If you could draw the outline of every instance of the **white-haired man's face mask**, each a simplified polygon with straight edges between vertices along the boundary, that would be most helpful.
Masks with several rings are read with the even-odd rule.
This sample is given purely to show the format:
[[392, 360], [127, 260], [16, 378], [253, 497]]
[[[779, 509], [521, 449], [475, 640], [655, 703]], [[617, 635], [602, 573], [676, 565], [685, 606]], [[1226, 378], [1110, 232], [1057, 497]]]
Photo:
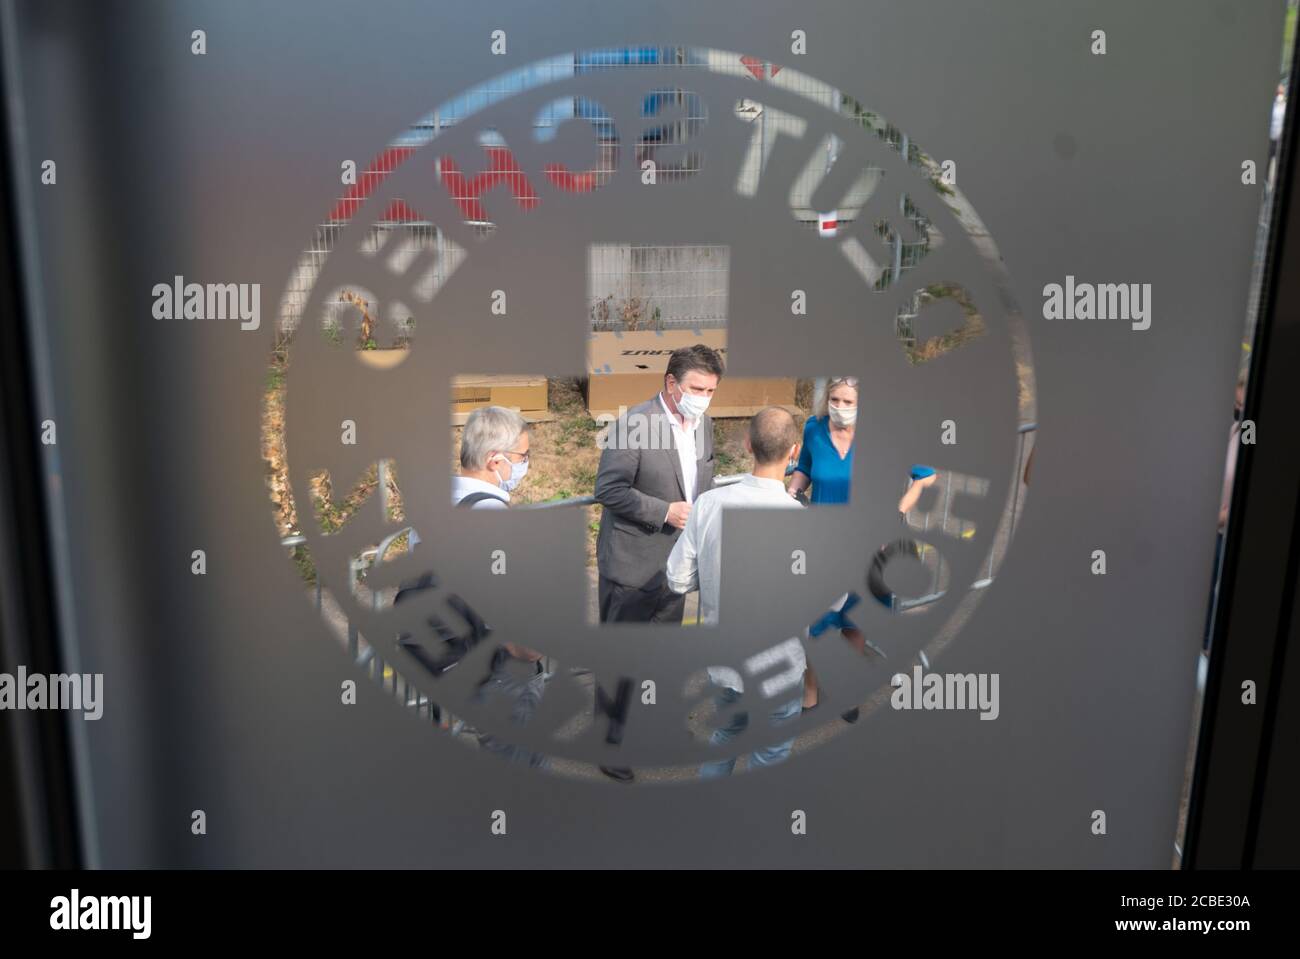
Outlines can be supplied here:
[[528, 471], [530, 446], [528, 432], [523, 432], [512, 449], [493, 453], [488, 462], [488, 467], [498, 478], [500, 487], [506, 492], [512, 492], [521, 483]]

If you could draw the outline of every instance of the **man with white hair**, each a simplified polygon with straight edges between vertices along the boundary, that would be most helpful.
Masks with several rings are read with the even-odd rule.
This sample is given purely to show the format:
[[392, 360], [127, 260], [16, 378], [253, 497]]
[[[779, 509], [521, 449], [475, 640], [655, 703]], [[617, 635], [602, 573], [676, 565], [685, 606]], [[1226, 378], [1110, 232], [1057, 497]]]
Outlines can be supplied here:
[[[452, 477], [452, 502], [457, 508], [478, 509], [508, 509], [510, 496], [528, 471], [530, 442], [528, 424], [518, 412], [499, 406], [488, 406], [471, 411], [462, 430], [458, 473]], [[541, 653], [513, 642], [506, 642], [494, 649], [488, 676], [479, 682], [474, 695], [475, 701], [482, 702], [492, 695], [504, 695], [512, 699], [511, 719], [522, 724], [531, 721], [543, 695], [546, 679]], [[478, 733], [478, 741], [482, 749], [534, 767], [546, 767], [549, 763], [545, 756], [501, 740], [487, 733]], [[527, 663], [528, 674], [521, 677], [511, 663]]]
[[460, 453], [460, 467], [452, 482], [452, 502], [459, 508], [482, 509], [507, 509], [511, 493], [526, 476], [529, 463], [529, 439], [528, 424], [518, 412], [499, 406], [487, 406], [471, 412], [462, 431]]

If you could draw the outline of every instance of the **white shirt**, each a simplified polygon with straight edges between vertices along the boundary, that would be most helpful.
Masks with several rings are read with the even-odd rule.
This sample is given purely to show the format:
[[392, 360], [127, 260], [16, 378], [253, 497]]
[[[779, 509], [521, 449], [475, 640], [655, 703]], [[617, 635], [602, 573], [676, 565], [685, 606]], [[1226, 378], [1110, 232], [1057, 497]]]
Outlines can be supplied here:
[[689, 503], [693, 502], [697, 475], [696, 432], [701, 421], [687, 419], [685, 427], [669, 409], [661, 392], [658, 396], [661, 405], [671, 424], [681, 467], [685, 501]]
[[[710, 490], [700, 495], [667, 561], [666, 574], [669, 585], [675, 592], [685, 593], [699, 586], [700, 624], [717, 624], [720, 592], [722, 512], [725, 507], [803, 509], [800, 503], [788, 494], [781, 480], [761, 478], [748, 474], [738, 482]], [[714, 684], [736, 688], [737, 675], [733, 669], [710, 667], [708, 672]], [[799, 643], [792, 666], [801, 674], [806, 665], [803, 649]]]
[[462, 499], [472, 493], [483, 492], [490, 494], [497, 499], [482, 499], [472, 504], [469, 509], [506, 509], [511, 495], [498, 486], [480, 479], [456, 475], [452, 476], [451, 498], [454, 506]]
[[[452, 474], [451, 500], [454, 507], [466, 496], [475, 492], [486, 492], [498, 498], [493, 500], [483, 499], [472, 504], [469, 509], [508, 509], [507, 503], [499, 500], [509, 500], [509, 494], [497, 486], [482, 480], [462, 476], [458, 474]], [[409, 534], [408, 546], [413, 549], [422, 540], [412, 527]]]
[[800, 503], [788, 494], [781, 480], [761, 478], [748, 474], [738, 482], [710, 490], [700, 495], [667, 561], [666, 574], [669, 585], [675, 592], [684, 593], [698, 587], [700, 594], [700, 620], [702, 624], [717, 624], [720, 591], [722, 510], [729, 507], [752, 508], [802, 508]]

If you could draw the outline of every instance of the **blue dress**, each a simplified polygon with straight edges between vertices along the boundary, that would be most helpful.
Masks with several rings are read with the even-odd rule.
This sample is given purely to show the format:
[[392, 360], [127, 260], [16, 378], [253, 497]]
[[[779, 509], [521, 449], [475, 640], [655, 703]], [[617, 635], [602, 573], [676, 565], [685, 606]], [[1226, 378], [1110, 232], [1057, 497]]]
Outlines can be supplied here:
[[[812, 485], [810, 500], [811, 504], [845, 504], [849, 502], [854, 447], [842, 458], [831, 440], [828, 416], [809, 417], [805, 424], [802, 447], [796, 469], [810, 478]], [[828, 629], [850, 629], [852, 625], [845, 617], [861, 600], [857, 593], [850, 593], [840, 610], [829, 611], [810, 627], [810, 636], [817, 637]]]
[[[842, 458], [831, 440], [828, 416], [809, 418], [805, 424], [803, 443], [796, 471], [803, 473], [812, 480], [811, 504], [845, 504], [849, 502], [854, 447]], [[829, 629], [844, 630], [855, 626], [846, 616], [861, 600], [859, 594], [850, 592], [839, 610], [828, 611], [809, 628], [810, 635], [815, 638]], [[913, 480], [922, 479], [934, 474], [935, 470], [928, 466], [917, 464], [910, 469], [910, 476]], [[876, 599], [888, 608], [893, 608], [893, 596]]]
[[802, 447], [796, 469], [810, 478], [812, 485], [811, 504], [844, 504], [849, 502], [854, 450], [851, 446], [847, 455], [842, 458], [831, 440], [828, 416], [809, 417], [805, 424]]

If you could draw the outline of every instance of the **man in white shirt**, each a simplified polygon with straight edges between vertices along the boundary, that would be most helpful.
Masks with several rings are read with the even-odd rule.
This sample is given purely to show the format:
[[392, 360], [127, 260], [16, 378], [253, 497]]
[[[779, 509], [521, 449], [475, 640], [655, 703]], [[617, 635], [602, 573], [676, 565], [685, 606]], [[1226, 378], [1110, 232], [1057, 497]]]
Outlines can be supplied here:
[[[683, 531], [668, 558], [666, 573], [670, 589], [682, 594], [698, 588], [700, 596], [700, 623], [717, 624], [720, 589], [722, 512], [729, 507], [799, 509], [803, 506], [786, 491], [784, 479], [788, 465], [798, 457], [801, 433], [791, 413], [779, 407], [763, 408], [751, 420], [745, 446], [754, 458], [754, 470], [737, 483], [704, 492], [696, 499]], [[732, 670], [709, 669], [710, 679], [719, 690], [717, 701], [720, 712], [726, 710], [740, 698], [739, 675]], [[791, 697], [779, 703], [770, 714], [774, 725], [786, 722], [799, 715], [802, 699], [802, 681], [782, 693]], [[793, 745], [793, 740], [756, 750], [750, 757], [750, 766], [772, 765], [787, 758]], [[732, 713], [728, 724], [712, 732], [711, 741], [720, 746], [732, 740], [748, 725], [746, 713]], [[703, 778], [729, 775], [734, 768], [735, 758], [707, 764], [700, 770]], [[796, 654], [803, 661], [802, 645]], [[800, 674], [807, 663], [798, 663]]]
[[[530, 442], [527, 423], [519, 413], [504, 407], [488, 406], [470, 412], [462, 431], [459, 456], [460, 469], [452, 478], [451, 500], [454, 507], [469, 509], [505, 509], [509, 507], [510, 493], [522, 481], [528, 470]], [[409, 535], [409, 546], [413, 548], [422, 540], [413, 528]]]
[[460, 470], [452, 479], [452, 502], [459, 507], [474, 509], [507, 509], [511, 493], [523, 479], [528, 470], [530, 441], [527, 423], [519, 413], [503, 407], [490, 406], [474, 410], [467, 419], [461, 435]]
[[[452, 477], [452, 503], [460, 509], [508, 509], [511, 493], [523, 479], [528, 471], [530, 443], [528, 424], [519, 413], [504, 407], [490, 406], [471, 411], [462, 430], [458, 473]], [[531, 721], [541, 701], [547, 678], [542, 666], [542, 653], [507, 641], [494, 650], [488, 676], [479, 683], [474, 695], [475, 701], [482, 702], [495, 695], [503, 695], [512, 700], [511, 721], [523, 724]], [[482, 749], [537, 768], [545, 768], [549, 764], [546, 756], [500, 740], [488, 733], [480, 733], [477, 738]]]

